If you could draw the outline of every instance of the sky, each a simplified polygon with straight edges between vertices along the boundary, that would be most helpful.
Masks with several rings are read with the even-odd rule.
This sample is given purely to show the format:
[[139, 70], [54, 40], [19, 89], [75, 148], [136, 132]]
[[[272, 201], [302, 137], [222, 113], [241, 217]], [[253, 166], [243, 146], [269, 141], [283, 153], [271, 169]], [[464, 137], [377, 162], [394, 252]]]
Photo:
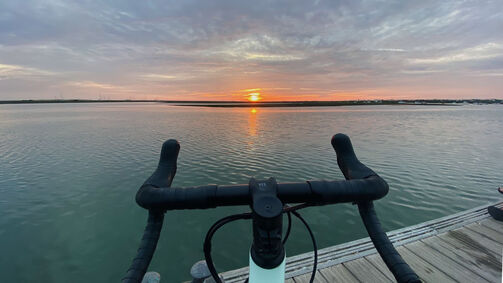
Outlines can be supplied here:
[[0, 100], [29, 99], [150, 99], [181, 100], [247, 100], [251, 95], [263, 101], [294, 100], [412, 99], [421, 98], [503, 98], [503, 1], [468, 1], [454, 0], [432, 1], [334, 1], [137, 1], [37, 1], [1, 0], [0, 5]]

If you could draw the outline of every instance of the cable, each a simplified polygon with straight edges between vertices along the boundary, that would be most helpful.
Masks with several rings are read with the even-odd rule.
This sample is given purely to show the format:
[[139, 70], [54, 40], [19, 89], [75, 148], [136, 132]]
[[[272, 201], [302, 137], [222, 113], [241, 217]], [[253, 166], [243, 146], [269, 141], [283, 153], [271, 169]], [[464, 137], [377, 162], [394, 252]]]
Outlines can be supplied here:
[[213, 261], [211, 255], [211, 240], [215, 232], [224, 225], [230, 222], [242, 219], [251, 219], [251, 213], [241, 213], [243, 214], [238, 214], [225, 217], [221, 219], [214, 223], [208, 231], [206, 235], [203, 248], [206, 262], [209, 270], [212, 276], [216, 283], [222, 283], [222, 282], [218, 275], [214, 266]]
[[313, 269], [310, 280], [310, 283], [313, 283], [314, 281], [315, 276], [317, 268], [317, 256], [318, 258], [317, 250], [317, 246], [316, 241], [314, 235], [312, 231], [307, 223], [302, 217], [296, 210], [293, 210], [292, 213], [295, 216], [300, 220], [301, 220], [307, 229], [311, 237], [313, 245], [314, 255], [314, 260]]
[[289, 211], [285, 212], [287, 213], [288, 221], [287, 230], [285, 234], [285, 236], [282, 242], [283, 247], [287, 241], [291, 231], [291, 212]]
[[[252, 215], [249, 211], [248, 213], [237, 214], [228, 216], [221, 219], [214, 223], [207, 232], [203, 246], [204, 255], [209, 271], [216, 283], [223, 283], [219, 276], [215, 268], [211, 254], [211, 242], [213, 237], [217, 230], [226, 224], [237, 220], [246, 219], [251, 219]], [[291, 231], [291, 213], [293, 213], [305, 226], [310, 234], [313, 245], [314, 253], [314, 263], [310, 283], [313, 283], [315, 276], [317, 268], [317, 246], [316, 241], [312, 232], [308, 224], [296, 210], [297, 210], [311, 206], [307, 204], [303, 204], [291, 207], [285, 205], [282, 213], [287, 213], [288, 219], [287, 232], [286, 230], [285, 236], [282, 242], [283, 246], [287, 241]], [[248, 278], [244, 281], [247, 283], [248, 282]]]
[[301, 204], [294, 206], [291, 207], [287, 205], [285, 205], [285, 209], [284, 207], [283, 212], [290, 212], [292, 211], [301, 209], [306, 208], [311, 206], [313, 205], [308, 203], [305, 203]]

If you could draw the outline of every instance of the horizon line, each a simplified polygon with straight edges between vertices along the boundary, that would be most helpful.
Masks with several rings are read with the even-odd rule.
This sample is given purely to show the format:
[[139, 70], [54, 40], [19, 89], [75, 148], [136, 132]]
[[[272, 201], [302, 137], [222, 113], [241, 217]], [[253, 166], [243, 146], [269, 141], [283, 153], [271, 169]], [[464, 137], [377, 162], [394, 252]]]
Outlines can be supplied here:
[[266, 103], [289, 102], [333, 102], [356, 101], [412, 101], [429, 100], [427, 101], [436, 100], [447, 100], [451, 101], [468, 100], [503, 100], [502, 98], [491, 98], [416, 98], [392, 99], [384, 98], [362, 99], [336, 100], [269, 100], [262, 100], [253, 102], [245, 100], [187, 100], [165, 99], [98, 99], [76, 98], [64, 98], [44, 99], [46, 98], [38, 99], [31, 98], [23, 99], [10, 99], [0, 100], [0, 102], [21, 101], [150, 101], [154, 102], [158, 101], [165, 102], [179, 102], [183, 101], [190, 102], [227, 102], [252, 103], [261, 103], [268, 102]]
[[177, 100], [155, 99], [80, 99], [76, 98], [74, 99], [29, 99], [7, 100], [0, 100], [0, 104], [19, 104], [42, 103], [92, 103], [135, 102], [149, 102], [172, 103], [204, 103], [215, 104], [219, 103], [226, 104], [231, 103], [249, 105], [272, 104], [288, 104], [311, 103], [318, 103], [322, 104], [335, 103], [359, 103], [363, 102], [384, 103], [389, 102], [393, 103], [404, 102], [440, 102], [444, 103], [455, 102], [469, 102], [467, 101], [480, 102], [496, 102], [503, 103], [503, 99], [493, 98], [471, 98], [463, 99], [441, 98], [429, 99], [425, 98], [415, 99], [367, 99], [345, 100], [309, 100], [287, 101], [258, 101], [254, 102], [238, 100]]

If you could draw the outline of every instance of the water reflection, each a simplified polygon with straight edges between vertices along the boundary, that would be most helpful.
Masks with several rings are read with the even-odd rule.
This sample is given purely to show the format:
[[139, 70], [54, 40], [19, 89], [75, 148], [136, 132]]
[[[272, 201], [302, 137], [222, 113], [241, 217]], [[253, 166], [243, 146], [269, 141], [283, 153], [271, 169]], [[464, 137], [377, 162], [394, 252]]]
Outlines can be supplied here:
[[[258, 112], [256, 108], [252, 108], [249, 113], [248, 126], [248, 133], [249, 137], [255, 137], [257, 134], [257, 118]], [[250, 138], [249, 143], [253, 144], [253, 142]]]

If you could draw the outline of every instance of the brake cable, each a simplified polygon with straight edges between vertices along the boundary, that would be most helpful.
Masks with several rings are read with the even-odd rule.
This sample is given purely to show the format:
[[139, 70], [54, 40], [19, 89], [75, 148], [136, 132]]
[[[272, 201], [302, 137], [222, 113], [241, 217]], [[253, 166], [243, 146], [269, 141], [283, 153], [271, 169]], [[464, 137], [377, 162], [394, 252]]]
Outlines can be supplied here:
[[296, 211], [292, 211], [292, 214], [298, 218], [304, 225], [308, 231], [310, 235], [312, 242], [313, 246], [314, 256], [313, 268], [310, 280], [310, 283], [313, 283], [314, 281], [315, 276], [317, 268], [317, 260], [318, 256], [317, 251], [317, 246], [315, 238], [313, 233], [308, 224], [300, 214]]
[[[211, 254], [211, 249], [212, 245], [211, 242], [213, 237], [217, 230], [224, 226], [224, 225], [237, 220], [247, 219], [251, 219], [252, 215], [251, 211], [246, 213], [236, 214], [224, 217], [214, 223], [207, 232], [203, 246], [203, 249], [206, 262], [211, 275], [216, 283], [223, 283], [219, 276], [215, 268]], [[283, 246], [285, 244], [290, 234], [291, 230], [291, 214], [297, 217], [304, 225], [308, 231], [310, 235], [312, 241], [314, 253], [314, 258], [313, 269], [311, 274], [310, 283], [313, 283], [315, 276], [317, 268], [317, 259], [318, 257], [316, 240], [312, 231], [308, 224], [305, 220], [297, 211], [297, 210], [308, 207], [308, 204], [303, 204], [291, 207], [285, 205], [282, 213], [287, 213], [288, 219], [287, 231], [286, 232], [282, 242]], [[244, 281], [247, 283], [248, 282], [248, 278]]]

